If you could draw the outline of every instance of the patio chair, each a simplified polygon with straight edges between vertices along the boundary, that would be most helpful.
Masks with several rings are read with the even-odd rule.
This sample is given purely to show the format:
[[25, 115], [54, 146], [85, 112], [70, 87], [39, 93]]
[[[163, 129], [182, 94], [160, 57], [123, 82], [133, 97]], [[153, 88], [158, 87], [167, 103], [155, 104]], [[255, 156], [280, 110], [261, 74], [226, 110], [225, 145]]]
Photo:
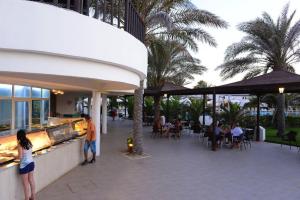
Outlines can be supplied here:
[[202, 142], [203, 144], [206, 138], [208, 141], [208, 128], [204, 126], [202, 126], [199, 134], [199, 142], [202, 138]]
[[251, 141], [252, 139], [253, 141], [254, 135], [254, 131], [244, 131], [244, 136], [243, 134], [242, 143], [244, 144], [245, 150], [248, 145], [251, 149], [252, 148]]
[[188, 122], [184, 122], [182, 126], [182, 135], [191, 135], [191, 129], [190, 122], [186, 121]]
[[[298, 133], [294, 131], [290, 131], [286, 134], [285, 134], [281, 137], [282, 141], [287, 141], [290, 148], [291, 150], [292, 142], [295, 142], [298, 149], [298, 147], [296, 137]], [[285, 144], [281, 143], [281, 147]]]

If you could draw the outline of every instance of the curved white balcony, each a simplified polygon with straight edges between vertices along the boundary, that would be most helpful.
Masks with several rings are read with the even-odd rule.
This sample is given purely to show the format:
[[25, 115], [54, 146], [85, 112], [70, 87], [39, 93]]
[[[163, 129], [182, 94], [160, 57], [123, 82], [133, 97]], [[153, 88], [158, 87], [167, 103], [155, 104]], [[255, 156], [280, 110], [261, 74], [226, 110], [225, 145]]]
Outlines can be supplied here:
[[1, 0], [0, 5], [0, 81], [16, 84], [28, 84], [42, 87], [68, 89], [109, 91], [110, 90], [125, 90], [134, 89], [139, 86], [139, 80], [146, 78], [147, 68], [147, 51], [145, 45], [128, 33], [122, 30], [90, 17], [85, 16], [72, 11], [45, 4], [35, 2], [19, 0]]

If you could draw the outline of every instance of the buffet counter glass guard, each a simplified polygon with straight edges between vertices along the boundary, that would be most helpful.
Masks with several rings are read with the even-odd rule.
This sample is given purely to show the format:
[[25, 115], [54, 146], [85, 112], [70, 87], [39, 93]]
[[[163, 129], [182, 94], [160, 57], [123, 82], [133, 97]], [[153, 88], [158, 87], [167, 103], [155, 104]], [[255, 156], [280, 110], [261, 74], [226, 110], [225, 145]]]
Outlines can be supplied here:
[[[40, 154], [44, 150], [49, 148], [53, 146], [72, 139], [78, 137], [83, 136], [86, 132], [87, 124], [85, 120], [81, 118], [73, 119], [70, 118], [66, 119], [61, 119], [55, 118], [56, 124], [51, 124], [49, 127], [42, 129], [28, 132], [27, 136], [33, 144], [33, 153]], [[16, 160], [15, 158], [17, 155], [17, 143], [16, 134], [12, 134], [14, 135], [0, 136], [0, 166], [7, 164]]]

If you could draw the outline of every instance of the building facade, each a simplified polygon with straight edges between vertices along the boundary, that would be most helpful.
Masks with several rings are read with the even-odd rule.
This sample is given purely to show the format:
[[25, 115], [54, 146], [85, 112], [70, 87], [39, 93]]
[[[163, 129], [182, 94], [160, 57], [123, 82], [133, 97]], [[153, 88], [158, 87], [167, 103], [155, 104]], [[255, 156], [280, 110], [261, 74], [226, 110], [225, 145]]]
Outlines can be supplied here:
[[[97, 4], [96, 8], [92, 6], [91, 1], [85, 0], [60, 1], [54, 0], [35, 1], [19, 0], [1, 0], [0, 5], [0, 134], [0, 139], [5, 135], [14, 135], [18, 129], [25, 129], [29, 131], [49, 125], [49, 117], [57, 116], [61, 117], [74, 115], [80, 109], [86, 109], [84, 113], [90, 113], [96, 126], [97, 142], [97, 154], [100, 155], [100, 121], [103, 125], [102, 132], [106, 133], [107, 100], [106, 96], [112, 92], [134, 90], [140, 88], [140, 81], [146, 79], [147, 69], [147, 50], [143, 42], [144, 33], [143, 24], [129, 1], [102, 1], [104, 7]], [[54, 156], [56, 153], [50, 153], [42, 158], [37, 158], [37, 162], [45, 168], [49, 168], [47, 176], [38, 171], [36, 177], [39, 190], [79, 163], [81, 154], [79, 150], [70, 148], [77, 148], [81, 146], [74, 143], [62, 151], [68, 152], [69, 162], [65, 162], [64, 157], [56, 155], [57, 164], [63, 165], [62, 171], [57, 170], [55, 175], [51, 174], [51, 170], [44, 159]], [[0, 183], [0, 199], [21, 199], [17, 194], [23, 194], [19, 191], [20, 181], [11, 167], [4, 171], [0, 168], [1, 181], [8, 177], [14, 177], [16, 182], [13, 188], [8, 189], [5, 183]], [[78, 103], [87, 101], [89, 106]], [[1, 189], [10, 191], [7, 195]], [[100, 113], [102, 105], [102, 120]]]

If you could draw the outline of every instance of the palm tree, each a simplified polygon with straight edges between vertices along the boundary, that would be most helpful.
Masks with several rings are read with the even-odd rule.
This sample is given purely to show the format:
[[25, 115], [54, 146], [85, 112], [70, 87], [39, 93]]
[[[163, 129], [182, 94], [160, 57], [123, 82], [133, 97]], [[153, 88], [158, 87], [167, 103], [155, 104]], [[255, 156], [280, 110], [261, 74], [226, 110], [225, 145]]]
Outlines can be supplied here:
[[193, 50], [197, 51], [198, 47], [197, 46], [196, 41], [200, 40], [213, 46], [216, 46], [216, 42], [214, 38], [207, 32], [203, 28], [203, 26], [208, 27], [225, 28], [228, 26], [226, 22], [215, 15], [207, 11], [198, 9], [190, 0], [146, 0], [148, 1], [140, 0], [132, 0], [133, 4], [134, 4], [137, 11], [144, 22], [146, 30], [145, 44], [149, 46], [153, 40], [156, 40], [157, 36], [162, 36], [167, 37], [172, 36], [173, 39], [187, 44], [187, 46]]
[[[165, 81], [176, 82], [184, 80], [193, 80], [193, 74], [201, 74], [207, 69], [201, 65], [199, 60], [195, 58], [190, 54], [185, 45], [173, 40], [166, 40], [163, 38], [158, 38], [150, 44], [149, 48], [148, 65], [148, 72], [147, 76], [148, 82], [148, 86], [155, 88], [159, 88], [163, 85]], [[153, 119], [158, 119], [160, 114], [160, 106], [161, 96], [157, 94], [154, 98], [155, 118]]]
[[230, 124], [239, 122], [245, 116], [245, 112], [246, 112], [239, 104], [235, 103], [233, 103], [229, 102], [227, 107], [223, 105], [219, 107], [223, 110], [222, 111], [221, 116], [220, 114], [221, 119]]
[[[294, 72], [294, 64], [300, 61], [300, 43], [299, 39], [300, 35], [300, 20], [296, 21], [292, 26], [292, 22], [296, 11], [293, 11], [291, 15], [288, 15], [289, 5], [287, 4], [283, 9], [281, 14], [275, 22], [268, 13], [264, 12], [261, 17], [254, 20], [242, 23], [238, 27], [238, 29], [247, 35], [238, 43], [234, 43], [228, 47], [225, 53], [225, 62], [216, 69], [221, 69], [221, 75], [223, 79], [227, 79], [241, 73], [245, 73], [245, 79], [254, 77], [255, 76], [266, 73], [273, 70], [284, 70]], [[277, 122], [278, 135], [283, 135], [285, 127], [284, 104], [284, 95], [278, 95], [277, 100], [277, 107], [278, 111]]]
[[133, 148], [135, 153], [142, 155], [143, 153], [143, 126], [142, 115], [143, 110], [142, 106], [143, 96], [143, 90], [144, 80], [140, 81], [140, 87], [134, 90], [134, 103], [133, 122], [133, 140], [134, 146]]

